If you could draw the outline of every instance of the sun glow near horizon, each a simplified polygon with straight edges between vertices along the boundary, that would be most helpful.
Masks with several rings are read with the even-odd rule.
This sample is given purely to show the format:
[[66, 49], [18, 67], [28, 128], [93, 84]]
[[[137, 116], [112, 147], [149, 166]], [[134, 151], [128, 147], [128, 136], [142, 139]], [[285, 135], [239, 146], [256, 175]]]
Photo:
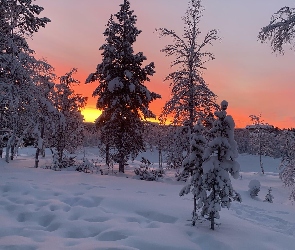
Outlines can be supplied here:
[[95, 121], [102, 113], [102, 111], [98, 109], [90, 107], [90, 108], [88, 107], [84, 109], [81, 112], [84, 117], [84, 120], [87, 122], [93, 122], [91, 123], [95, 122]]

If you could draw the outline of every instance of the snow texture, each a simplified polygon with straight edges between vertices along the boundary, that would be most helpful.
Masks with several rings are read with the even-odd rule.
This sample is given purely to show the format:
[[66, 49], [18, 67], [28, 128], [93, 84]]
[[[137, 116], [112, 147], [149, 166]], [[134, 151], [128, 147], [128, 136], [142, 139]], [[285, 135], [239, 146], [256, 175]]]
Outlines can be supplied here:
[[[242, 195], [243, 203], [233, 203], [229, 210], [221, 210], [221, 225], [215, 228], [216, 232], [209, 230], [208, 221], [196, 227], [192, 227], [189, 222], [192, 203], [190, 196], [179, 197], [178, 194], [181, 184], [174, 179], [174, 170], [167, 171], [165, 177], [159, 182], [149, 182], [133, 179], [133, 169], [141, 164], [140, 158], [130, 163], [125, 175], [110, 175], [88, 174], [72, 171], [54, 171], [42, 168], [34, 169], [33, 148], [24, 148], [19, 150], [19, 156], [8, 164], [4, 160], [0, 159], [1, 174], [0, 179], [0, 249], [35, 249], [46, 250], [50, 249], [89, 250], [97, 249], [144, 250], [156, 249], [167, 250], [212, 250], [221, 249], [232, 250], [236, 249], [249, 250], [257, 249], [262, 250], [293, 250], [295, 238], [295, 214], [294, 207], [288, 199], [288, 191], [283, 187], [278, 175], [277, 167], [280, 161], [265, 157], [268, 168], [264, 176], [257, 174], [253, 166], [259, 157], [248, 155], [240, 155], [241, 166], [243, 170], [243, 179], [233, 180], [233, 185], [237, 187], [237, 191]], [[272, 204], [258, 200], [254, 200], [249, 197], [247, 191], [250, 179], [258, 179], [261, 184], [261, 200], [266, 195], [270, 185], [275, 198]], [[86, 148], [86, 157], [93, 160], [98, 154], [98, 148]], [[156, 165], [157, 152], [146, 152], [144, 156]], [[47, 158], [40, 160], [40, 166], [44, 166], [51, 162], [50, 152], [46, 151]], [[81, 153], [79, 159], [84, 157]]]

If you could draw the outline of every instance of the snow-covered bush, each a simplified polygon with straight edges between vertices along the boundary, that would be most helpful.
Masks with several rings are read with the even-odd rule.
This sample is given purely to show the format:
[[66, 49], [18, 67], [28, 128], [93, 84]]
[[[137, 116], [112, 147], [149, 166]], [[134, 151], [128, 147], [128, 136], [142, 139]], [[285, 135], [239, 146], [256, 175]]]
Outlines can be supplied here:
[[143, 163], [139, 168], [135, 168], [134, 170], [135, 174], [140, 178], [138, 179], [149, 181], [155, 181], [162, 177], [163, 177], [164, 171], [163, 169], [154, 169], [150, 168], [151, 162], [147, 159], [143, 157], [142, 158], [141, 162]]
[[251, 198], [253, 198], [257, 196], [258, 196], [258, 194], [260, 190], [261, 185], [259, 181], [257, 180], [251, 180], [248, 185], [249, 189], [249, 191]]
[[76, 169], [76, 171], [87, 173], [98, 173], [99, 170], [100, 172], [100, 165], [97, 166], [94, 162], [88, 160], [87, 158], [83, 157], [83, 159], [81, 163], [77, 164]]
[[274, 196], [273, 196], [271, 192], [272, 192], [271, 186], [268, 190], [268, 193], [266, 194], [264, 202], [274, 203], [273, 202]]
[[52, 150], [52, 156], [53, 158], [51, 166], [47, 167], [48, 168], [58, 171], [59, 170], [70, 167], [75, 167], [76, 165], [75, 156], [71, 156], [67, 155], [64, 154], [61, 161], [59, 159], [59, 155], [57, 151]]

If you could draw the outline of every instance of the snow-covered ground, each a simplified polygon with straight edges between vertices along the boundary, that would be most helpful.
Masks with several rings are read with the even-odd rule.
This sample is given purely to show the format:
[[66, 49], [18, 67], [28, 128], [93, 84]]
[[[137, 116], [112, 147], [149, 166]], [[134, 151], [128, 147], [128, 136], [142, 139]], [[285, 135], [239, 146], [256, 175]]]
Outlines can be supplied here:
[[[89, 249], [130, 250], [196, 250], [201, 249], [212, 250], [249, 249], [253, 250], [288, 249], [295, 249], [295, 208], [288, 199], [289, 191], [283, 187], [278, 175], [278, 169], [279, 161], [267, 157], [263, 158], [266, 175], [259, 174], [259, 161], [257, 156], [242, 155], [238, 158], [242, 171], [242, 179], [232, 180], [234, 188], [240, 193], [243, 199], [242, 203], [233, 203], [229, 210], [223, 209], [221, 213], [220, 225], [215, 231], [209, 230], [209, 221], [195, 227], [191, 226], [190, 221], [193, 203], [191, 194], [180, 198], [178, 194], [183, 184], [175, 180], [173, 171], [168, 171], [164, 179], [157, 182], [150, 182], [134, 179], [133, 168], [139, 165], [139, 161], [132, 162], [128, 167], [125, 175], [106, 175], [81, 173], [74, 171], [63, 171], [59, 172], [41, 168], [37, 169], [33, 168], [33, 156], [34, 152], [32, 148], [25, 148], [20, 150], [20, 155], [8, 165], [4, 160], [0, 158], [0, 249], [25, 250], [45, 249], [52, 250], [58, 249], [85, 250]], [[251, 179], [258, 179], [261, 184], [261, 191], [256, 199], [250, 199], [248, 189], [248, 184]], [[263, 202], [265, 196], [269, 187], [273, 189], [274, 203]], [[96, 159], [97, 149], [88, 148], [85, 155], [89, 160]], [[145, 156], [154, 163], [157, 159], [157, 153], [146, 153]], [[50, 165], [50, 156], [40, 161], [41, 166]]]

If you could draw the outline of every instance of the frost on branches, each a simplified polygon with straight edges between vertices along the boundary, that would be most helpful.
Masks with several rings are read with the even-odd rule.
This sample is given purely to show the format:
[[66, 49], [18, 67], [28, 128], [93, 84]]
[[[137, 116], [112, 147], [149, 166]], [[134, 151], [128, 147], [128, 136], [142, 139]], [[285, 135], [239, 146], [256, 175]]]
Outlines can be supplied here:
[[11, 132], [7, 142], [7, 148], [6, 161], [9, 162], [9, 150], [11, 149], [12, 153], [11, 158], [13, 158], [13, 150], [16, 144], [20, 142], [26, 133], [32, 129], [36, 123], [40, 105], [46, 102], [45, 98], [41, 95], [40, 90], [36, 85], [33, 78], [36, 72], [35, 69], [41, 62], [37, 61], [33, 55], [34, 51], [30, 49], [25, 38], [31, 37], [40, 27], [44, 27], [50, 20], [47, 18], [39, 18], [38, 15], [44, 10], [40, 6], [32, 4], [32, 0], [1, 0], [0, 11], [0, 94], [0, 104], [6, 103], [9, 115], [8, 127]]
[[290, 201], [291, 200], [295, 201], [295, 135], [294, 131], [284, 131], [283, 137], [285, 142], [283, 148], [283, 155], [280, 167], [280, 177], [286, 187], [291, 187], [292, 189], [290, 197]]
[[246, 128], [249, 132], [249, 141], [250, 153], [253, 154], [258, 154], [259, 156], [259, 162], [262, 174], [264, 174], [265, 170], [263, 166], [262, 157], [262, 155], [267, 156], [273, 157], [277, 157], [279, 154], [278, 150], [279, 152], [278, 146], [279, 144], [275, 130], [273, 126], [266, 123], [261, 119], [261, 115], [257, 116], [255, 115], [251, 115], [249, 116], [252, 122], [252, 125], [250, 125], [246, 126]]
[[274, 52], [278, 52], [282, 54], [284, 53], [283, 44], [289, 44], [294, 47], [295, 29], [295, 8], [286, 7], [282, 7], [281, 9], [272, 16], [269, 24], [261, 29], [258, 38], [262, 43], [267, 41], [267, 40], [271, 41], [271, 47]]
[[191, 130], [188, 124], [186, 123], [182, 126], [174, 126], [172, 131], [171, 132], [171, 140], [172, 141], [168, 142], [166, 154], [166, 159], [167, 167], [176, 169], [181, 167], [182, 165], [183, 160], [187, 157], [189, 153], [190, 143]]
[[51, 139], [51, 147], [53, 151], [54, 156], [53, 168], [57, 169], [61, 168], [64, 156], [64, 149], [71, 153], [73, 153], [77, 148], [79, 146], [83, 144], [83, 132], [84, 128], [83, 121], [83, 117], [80, 111], [86, 104], [87, 98], [73, 92], [72, 85], [77, 83], [78, 85], [79, 81], [73, 78], [73, 74], [78, 71], [74, 68], [69, 72], [59, 78], [61, 83], [55, 85], [56, 89], [55, 94], [53, 101], [58, 113], [55, 119], [55, 130], [52, 138]]
[[173, 119], [172, 123], [175, 125], [182, 125], [185, 121], [189, 121], [189, 125], [192, 130], [194, 124], [200, 119], [209, 125], [214, 120], [212, 111], [217, 110], [218, 106], [216, 103], [216, 96], [209, 88], [202, 76], [202, 71], [206, 62], [214, 59], [213, 54], [204, 50], [208, 45], [212, 45], [212, 42], [218, 39], [217, 30], [212, 30], [207, 33], [201, 42], [199, 42], [201, 33], [199, 25], [203, 10], [200, 0], [191, 0], [186, 15], [183, 19], [185, 25], [183, 36], [176, 35], [175, 31], [164, 28], [159, 29], [160, 36], [167, 36], [172, 38], [174, 43], [166, 46], [162, 51], [168, 56], [174, 56], [176, 59], [172, 62], [171, 67], [178, 67], [178, 69], [167, 76], [165, 80], [170, 82], [171, 89], [172, 93], [171, 98], [164, 106], [160, 119], [163, 123], [166, 120], [167, 116], [172, 115]]
[[202, 176], [203, 187], [207, 192], [207, 197], [203, 200], [202, 215], [207, 216], [211, 223], [211, 229], [214, 230], [215, 220], [219, 218], [219, 211], [224, 207], [229, 208], [232, 201], [235, 200], [241, 202], [241, 196], [233, 189], [229, 175], [230, 173], [235, 179], [239, 178], [239, 171], [240, 167], [238, 162], [234, 159], [238, 158], [237, 145], [234, 139], [234, 130], [235, 124], [233, 118], [229, 115], [227, 115], [226, 111], [228, 104], [226, 101], [222, 101], [221, 106], [221, 111], [216, 111], [215, 115], [218, 119], [214, 122], [213, 127], [210, 131], [213, 137], [212, 141], [209, 142], [208, 147], [205, 151], [203, 158], [204, 162], [202, 166], [203, 170], [203, 178]]
[[92, 94], [98, 97], [97, 104], [97, 108], [102, 110], [102, 114], [97, 120], [97, 124], [102, 132], [102, 140], [104, 144], [116, 151], [115, 159], [119, 164], [119, 171], [124, 173], [124, 166], [130, 156], [135, 157], [138, 153], [144, 149], [143, 136], [143, 131], [144, 127], [142, 119], [149, 118], [154, 118], [155, 116], [149, 109], [149, 103], [161, 96], [148, 90], [144, 83], [146, 81], [150, 81], [149, 77], [155, 73], [154, 68], [154, 62], [142, 67], [142, 63], [147, 59], [141, 52], [135, 54], [132, 46], [138, 35], [142, 32], [135, 27], [137, 18], [130, 9], [130, 4], [128, 0], [124, 0], [124, 3], [120, 5], [120, 11], [109, 19], [106, 29], [104, 33], [105, 39], [105, 43], [100, 48], [102, 51], [102, 62], [97, 65], [96, 72], [90, 74], [86, 81], [88, 83], [95, 81], [99, 81], [99, 85]]

